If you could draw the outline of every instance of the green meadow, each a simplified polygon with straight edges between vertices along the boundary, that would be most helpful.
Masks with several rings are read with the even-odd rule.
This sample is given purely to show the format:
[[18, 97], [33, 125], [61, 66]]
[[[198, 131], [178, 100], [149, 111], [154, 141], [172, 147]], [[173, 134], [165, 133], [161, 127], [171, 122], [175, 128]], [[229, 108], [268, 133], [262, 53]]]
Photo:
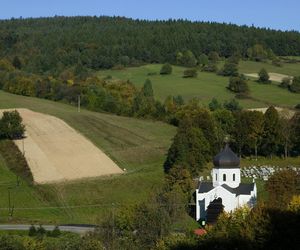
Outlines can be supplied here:
[[[182, 78], [185, 68], [177, 66], [173, 66], [173, 71], [171, 75], [159, 75], [161, 64], [152, 64], [139, 67], [126, 68], [121, 70], [107, 70], [99, 71], [98, 76], [103, 77], [111, 76], [114, 79], [118, 79], [129, 80], [135, 84], [140, 89], [147, 78], [151, 80], [156, 98], [163, 102], [168, 95], [181, 95], [186, 100], [198, 97], [203, 105], [207, 105], [211, 100], [214, 97], [223, 102], [224, 101], [234, 98], [235, 94], [226, 89], [229, 81], [228, 77], [220, 76], [214, 73], [198, 72], [198, 78]], [[278, 83], [273, 82], [271, 85], [260, 84], [253, 80], [249, 81], [250, 94], [249, 98], [238, 100], [244, 108], [256, 108], [265, 107], [269, 105], [273, 105], [291, 108], [300, 102], [300, 94], [292, 93], [285, 89], [278, 87]], [[262, 63], [247, 61], [241, 61], [239, 65], [239, 71], [242, 73], [257, 73], [260, 69], [264, 67], [270, 72], [292, 75], [300, 75], [300, 64], [290, 64], [284, 63], [282, 67], [277, 67], [269, 63]], [[223, 63], [218, 64], [220, 68]]]
[[[121, 204], [135, 204], [146, 198], [150, 191], [161, 186], [163, 178], [163, 170], [162, 166], [167, 150], [176, 131], [175, 127], [159, 122], [147, 121], [107, 114], [91, 112], [83, 109], [78, 113], [76, 108], [65, 104], [35, 98], [13, 95], [0, 91], [0, 108], [25, 108], [59, 117], [88, 138], [97, 146], [112, 158], [121, 168], [126, 169], [125, 174], [59, 184], [31, 186], [22, 180], [20, 187], [16, 187], [16, 176], [10, 172], [2, 158], [1, 165], [0, 183], [4, 183], [0, 200], [0, 221], [37, 221], [57, 223], [95, 223], [103, 216], [104, 212], [111, 209], [114, 202], [116, 208]], [[14, 186], [13, 203], [15, 207], [14, 214], [11, 219], [8, 213], [8, 186]]]

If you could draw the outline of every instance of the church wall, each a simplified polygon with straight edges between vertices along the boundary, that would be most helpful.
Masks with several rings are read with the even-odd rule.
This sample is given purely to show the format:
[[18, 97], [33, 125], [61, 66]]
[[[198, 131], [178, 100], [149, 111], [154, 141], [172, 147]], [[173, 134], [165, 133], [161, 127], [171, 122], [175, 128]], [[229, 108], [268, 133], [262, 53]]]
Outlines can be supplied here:
[[196, 218], [197, 222], [200, 218], [205, 218], [206, 214], [203, 211], [203, 207], [200, 207], [204, 205], [206, 212], [208, 205], [209, 207], [210, 202], [217, 198], [222, 198], [222, 204], [224, 205], [224, 209], [227, 213], [235, 209], [238, 205], [238, 201], [235, 194], [230, 193], [229, 191], [220, 186], [219, 186], [206, 193], [198, 193], [198, 188], [196, 191]]
[[[220, 185], [224, 184], [224, 183], [233, 188], [238, 187], [241, 181], [240, 174], [240, 168], [232, 168], [228, 169], [222, 168], [213, 168], [212, 173], [213, 184], [215, 187]], [[223, 181], [223, 177], [224, 173], [226, 176], [226, 181]], [[235, 181], [233, 181], [233, 174], [235, 174]]]

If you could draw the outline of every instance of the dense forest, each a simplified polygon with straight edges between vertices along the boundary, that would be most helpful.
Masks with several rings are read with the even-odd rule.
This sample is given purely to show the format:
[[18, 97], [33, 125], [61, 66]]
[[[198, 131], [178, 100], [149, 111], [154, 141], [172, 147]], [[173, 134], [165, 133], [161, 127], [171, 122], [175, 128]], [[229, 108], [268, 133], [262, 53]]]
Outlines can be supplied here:
[[244, 57], [249, 57], [249, 49], [256, 44], [260, 44], [277, 55], [300, 55], [300, 33], [295, 31], [286, 32], [260, 28], [207, 22], [192, 22], [184, 20], [152, 21], [130, 19], [119, 17], [83, 17], [63, 17], [28, 19], [14, 19], [0, 21], [0, 56], [13, 60], [17, 56], [15, 63], [24, 70], [32, 73], [51, 72], [51, 74], [59, 73], [66, 69], [81, 63], [88, 68], [93, 69], [110, 68], [116, 65], [135, 65], [143, 63], [165, 62], [176, 63], [176, 56], [180, 52], [188, 50], [192, 52], [198, 60], [203, 53], [207, 55], [211, 52], [216, 52], [223, 57], [228, 57], [236, 53]]

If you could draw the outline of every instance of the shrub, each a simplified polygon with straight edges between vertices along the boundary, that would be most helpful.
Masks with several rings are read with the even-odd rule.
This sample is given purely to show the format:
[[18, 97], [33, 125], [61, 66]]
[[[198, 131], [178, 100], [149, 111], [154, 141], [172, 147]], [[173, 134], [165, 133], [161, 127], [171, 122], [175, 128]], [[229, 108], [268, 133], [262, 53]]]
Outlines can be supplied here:
[[32, 226], [29, 228], [28, 236], [32, 237], [37, 235], [37, 231], [34, 225], [30, 225]]
[[227, 60], [223, 67], [219, 73], [220, 75], [227, 76], [238, 76], [238, 64], [232, 62], [228, 60], [228, 62]]
[[291, 91], [296, 93], [300, 93], [300, 76], [296, 77], [294, 77], [294, 78], [291, 85], [290, 84], [290, 89]]
[[163, 65], [160, 71], [160, 74], [163, 75], [167, 75], [172, 73], [172, 66], [168, 63], [167, 63]]
[[223, 107], [228, 110], [231, 111], [238, 111], [242, 110], [242, 108], [239, 103], [239, 102], [234, 99], [230, 99], [232, 100], [226, 101], [224, 102]]
[[25, 131], [25, 127], [22, 123], [22, 118], [17, 110], [9, 112], [7, 111], [3, 112], [3, 116], [1, 120], [0, 121], [0, 138], [13, 139], [19, 139], [23, 137]]
[[47, 236], [54, 237], [55, 238], [60, 236], [61, 234], [61, 232], [58, 226], [55, 226], [53, 230], [48, 232], [47, 231]]
[[287, 77], [283, 78], [279, 86], [283, 88], [289, 88], [291, 83], [291, 78]]
[[46, 233], [46, 231], [42, 226], [41, 224], [36, 231], [36, 235], [41, 236], [45, 235]]
[[202, 71], [207, 72], [217, 72], [218, 70], [218, 68], [216, 64], [211, 62], [208, 63], [208, 64], [202, 67]]
[[184, 73], [183, 77], [186, 78], [196, 78], [197, 76], [197, 69], [193, 69], [195, 68], [191, 69], [186, 69], [184, 72]]
[[259, 75], [258, 73], [259, 77], [258, 82], [263, 83], [269, 83], [272, 82], [268, 79], [270, 78], [268, 72], [267, 73], [266, 69], [262, 68], [259, 73]]
[[248, 93], [249, 90], [247, 82], [244, 76], [240, 76], [236, 77], [231, 77], [229, 80], [229, 82], [228, 89], [236, 93]]
[[282, 66], [282, 64], [280, 60], [281, 59], [276, 58], [272, 60], [272, 64], [275, 66], [280, 67]]

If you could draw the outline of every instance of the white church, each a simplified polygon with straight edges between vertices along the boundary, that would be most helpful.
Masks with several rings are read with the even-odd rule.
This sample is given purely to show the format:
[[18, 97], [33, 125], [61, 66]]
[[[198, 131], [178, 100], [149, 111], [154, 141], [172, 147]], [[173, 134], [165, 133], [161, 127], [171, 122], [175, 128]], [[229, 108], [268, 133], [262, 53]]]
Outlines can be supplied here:
[[214, 166], [212, 170], [212, 181], [208, 182], [200, 181], [197, 189], [196, 190], [196, 220], [199, 221], [199, 220], [209, 222], [214, 220], [213, 217], [217, 217], [218, 213], [222, 211], [230, 212], [241, 206], [247, 205], [251, 207], [255, 204], [257, 194], [256, 183], [241, 183], [240, 164], [240, 159], [230, 148], [228, 144], [226, 144], [225, 148], [218, 154], [214, 157], [213, 162]]

